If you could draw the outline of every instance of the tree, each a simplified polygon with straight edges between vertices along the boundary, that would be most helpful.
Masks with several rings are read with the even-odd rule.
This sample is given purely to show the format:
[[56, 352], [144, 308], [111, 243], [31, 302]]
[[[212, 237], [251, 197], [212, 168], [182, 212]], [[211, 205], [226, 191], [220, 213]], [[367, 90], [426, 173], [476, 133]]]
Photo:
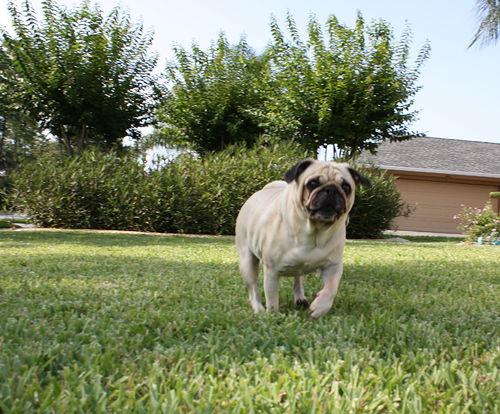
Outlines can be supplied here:
[[471, 47], [479, 42], [480, 46], [485, 46], [491, 43], [496, 44], [499, 38], [500, 22], [500, 4], [498, 0], [476, 0], [475, 12], [478, 18], [479, 27], [469, 47]]
[[269, 67], [265, 56], [257, 56], [242, 37], [238, 45], [229, 45], [226, 36], [222, 33], [205, 53], [193, 42], [190, 52], [179, 46], [174, 47], [175, 58], [168, 63], [166, 73], [169, 89], [157, 114], [160, 128], [165, 139], [171, 145], [181, 146], [187, 144], [200, 153], [222, 149], [238, 142], [244, 142], [250, 145], [264, 132], [255, 113], [257, 108], [262, 108], [265, 96], [263, 85], [263, 80]]
[[148, 48], [152, 41], [152, 33], [143, 34], [143, 25], [131, 23], [129, 14], [117, 7], [105, 18], [98, 5], [91, 7], [88, 0], [84, 0], [80, 7], [69, 10], [59, 6], [52, 0], [42, 1], [43, 21], [39, 22], [29, 0], [24, 0], [22, 12], [10, 1], [9, 8], [16, 37], [2, 30], [4, 42], [1, 53], [12, 60], [16, 72], [6, 80], [17, 92], [17, 97], [25, 112], [35, 119], [42, 129], [47, 129], [59, 140], [61, 147], [68, 156], [89, 146], [98, 146], [105, 149], [121, 145], [121, 139], [128, 134], [135, 139], [140, 136], [138, 128], [150, 124], [159, 86], [152, 73], [158, 57], [148, 55]]
[[0, 53], [0, 175], [5, 178], [6, 172], [14, 168], [21, 160], [32, 158], [34, 155], [46, 141], [45, 137], [41, 133], [36, 122], [23, 110], [19, 103], [17, 90], [15, 85], [9, 83], [8, 79], [14, 76], [15, 71], [11, 59], [5, 54]]
[[42, 135], [38, 127], [37, 123], [21, 111], [14, 111], [6, 115], [0, 114], [0, 175], [13, 169], [24, 160], [34, 159], [43, 149], [49, 145], [46, 137]]
[[410, 29], [406, 28], [399, 42], [395, 42], [392, 29], [383, 19], [367, 25], [359, 12], [354, 29], [340, 24], [334, 14], [330, 16], [325, 27], [326, 39], [315, 16], [311, 15], [307, 29], [308, 39], [306, 43], [301, 40], [293, 17], [288, 12], [286, 20], [291, 40], [286, 40], [275, 19], [271, 19], [272, 42], [270, 51], [272, 59], [276, 90], [270, 97], [266, 115], [268, 132], [298, 139], [306, 149], [316, 151], [319, 147], [334, 144], [341, 155], [351, 157], [362, 150], [374, 151], [383, 140], [401, 141], [420, 134], [410, 131], [409, 126], [417, 117], [417, 111], [410, 111], [414, 96], [420, 88], [416, 83], [420, 68], [428, 57], [430, 49], [428, 42], [422, 47], [413, 68], [408, 66], [411, 38]]

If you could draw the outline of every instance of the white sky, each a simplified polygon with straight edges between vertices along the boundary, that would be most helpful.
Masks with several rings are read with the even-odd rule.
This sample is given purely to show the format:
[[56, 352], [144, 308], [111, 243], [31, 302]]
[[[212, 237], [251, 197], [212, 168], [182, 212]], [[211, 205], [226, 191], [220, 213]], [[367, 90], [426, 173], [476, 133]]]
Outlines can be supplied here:
[[[330, 14], [335, 14], [341, 22], [353, 26], [357, 10], [361, 11], [366, 21], [382, 18], [393, 26], [397, 39], [400, 35], [407, 20], [413, 32], [413, 52], [415, 56], [427, 38], [431, 43], [431, 56], [423, 68], [419, 81], [423, 88], [416, 96], [414, 109], [420, 110], [420, 120], [413, 125], [412, 129], [434, 137], [462, 139], [500, 143], [500, 118], [499, 111], [500, 79], [498, 70], [500, 66], [500, 44], [482, 49], [467, 49], [475, 31], [474, 0], [323, 0], [211, 0], [122, 0], [119, 4], [129, 9], [134, 20], [142, 19], [146, 28], [154, 27], [155, 37], [153, 48], [161, 55], [159, 69], [163, 70], [165, 59], [172, 58], [172, 44], [177, 43], [187, 48], [194, 39], [204, 50], [223, 30], [232, 44], [238, 42], [240, 35], [245, 34], [250, 45], [258, 51], [263, 49], [271, 37], [269, 26], [270, 17], [273, 13], [284, 30], [285, 11], [290, 10], [300, 29], [304, 30], [309, 14], [315, 13], [320, 23], [324, 24]], [[0, 0], [0, 25], [10, 27], [10, 17], [7, 11], [7, 0]], [[106, 13], [119, 3], [114, 0], [102, 0], [98, 2]], [[71, 0], [59, 0], [59, 4], [71, 6], [77, 2]], [[32, 4], [39, 10], [40, 0], [32, 0]]]

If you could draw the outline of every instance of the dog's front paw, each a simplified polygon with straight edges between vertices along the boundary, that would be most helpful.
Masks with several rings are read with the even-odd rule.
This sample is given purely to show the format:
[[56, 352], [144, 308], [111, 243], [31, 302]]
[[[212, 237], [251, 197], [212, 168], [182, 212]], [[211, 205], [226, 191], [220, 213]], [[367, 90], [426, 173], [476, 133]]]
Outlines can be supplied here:
[[320, 295], [318, 295], [318, 296], [313, 302], [310, 307], [310, 310], [309, 315], [311, 319], [317, 319], [327, 314], [331, 308], [334, 300], [330, 301], [326, 300], [322, 300]]
[[300, 308], [308, 308], [310, 304], [308, 300], [304, 298], [305, 299], [296, 299], [295, 301], [295, 305]]
[[265, 312], [265, 309], [261, 303], [252, 303], [252, 307], [253, 309], [256, 314], [261, 312]]

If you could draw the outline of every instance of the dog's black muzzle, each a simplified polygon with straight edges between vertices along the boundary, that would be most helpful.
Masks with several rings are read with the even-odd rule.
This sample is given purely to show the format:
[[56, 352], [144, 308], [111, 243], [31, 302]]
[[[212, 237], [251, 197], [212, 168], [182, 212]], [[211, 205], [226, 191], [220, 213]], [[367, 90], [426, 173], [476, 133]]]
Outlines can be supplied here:
[[308, 206], [308, 211], [310, 218], [322, 221], [334, 221], [340, 217], [343, 214], [347, 212], [347, 197], [340, 186], [332, 185], [328, 185], [317, 190], [312, 199], [309, 208]]

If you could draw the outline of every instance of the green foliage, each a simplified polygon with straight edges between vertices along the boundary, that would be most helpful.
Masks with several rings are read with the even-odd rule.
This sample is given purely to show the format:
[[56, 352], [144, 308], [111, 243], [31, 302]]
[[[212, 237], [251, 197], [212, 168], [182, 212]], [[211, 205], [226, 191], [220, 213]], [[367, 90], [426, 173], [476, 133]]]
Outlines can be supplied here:
[[314, 15], [309, 20], [307, 42], [301, 41], [293, 17], [288, 13], [287, 24], [292, 40], [288, 41], [273, 17], [271, 23], [272, 43], [262, 55], [257, 55], [242, 38], [237, 45], [229, 45], [223, 33], [205, 53], [194, 43], [189, 52], [180, 46], [174, 47], [175, 59], [167, 63], [166, 78], [169, 88], [165, 92], [151, 74], [157, 59], [146, 54], [153, 38], [150, 33], [144, 34], [142, 25], [134, 25], [118, 6], [106, 19], [97, 5], [92, 9], [89, 0], [84, 0], [80, 7], [69, 10], [59, 6], [52, 0], [43, 0], [43, 20], [39, 23], [29, 0], [24, 0], [22, 12], [11, 2], [9, 6], [16, 35], [12, 37], [3, 30], [4, 45], [1, 50], [1, 62], [12, 68], [1, 80], [25, 111], [58, 138], [67, 156], [91, 146], [98, 146], [106, 150], [120, 144], [125, 135], [139, 137], [138, 128], [151, 122], [151, 111], [158, 106], [156, 121], [159, 131], [154, 138], [158, 142], [179, 147], [188, 146], [203, 155], [239, 143], [250, 147], [263, 135], [296, 140], [309, 152], [315, 152], [320, 146], [334, 144], [342, 156], [353, 157], [363, 149], [374, 151], [383, 140], [402, 140], [418, 134], [408, 129], [418, 113], [411, 110], [412, 98], [419, 89], [416, 83], [420, 68], [429, 55], [429, 45], [422, 47], [413, 67], [408, 66], [411, 33], [407, 27], [399, 42], [395, 42], [391, 26], [382, 20], [366, 25], [359, 13], [354, 29], [343, 25], [332, 14], [325, 25], [326, 37]]
[[372, 188], [361, 186], [356, 189], [354, 208], [354, 213], [350, 220], [347, 230], [347, 237], [353, 239], [374, 239], [381, 238], [383, 231], [390, 229], [392, 220], [397, 217], [402, 216], [407, 217], [412, 213], [413, 208], [402, 201], [400, 192], [395, 187], [396, 178], [385, 170], [379, 169], [373, 165], [367, 166], [354, 166], [363, 176], [371, 180]]
[[51, 145], [41, 133], [36, 122], [21, 111], [18, 111], [9, 113], [4, 117], [0, 114], [0, 171], [8, 171], [14, 168], [25, 160], [33, 159]]
[[18, 223], [25, 223], [26, 221], [27, 220], [13, 219], [0, 219], [0, 229], [4, 229], [8, 228], [13, 229], [21, 226], [18, 226]]
[[58, 153], [57, 143], [51, 141], [41, 133], [38, 123], [23, 109], [17, 86], [9, 80], [17, 75], [13, 63], [3, 46], [4, 41], [0, 40], [2, 44], [0, 48], [0, 210], [9, 210], [8, 193], [11, 188], [9, 173], [14, 169], [18, 167], [24, 162], [36, 159], [42, 154]]
[[264, 101], [263, 78], [269, 68], [266, 58], [262, 56], [257, 56], [242, 37], [239, 44], [230, 46], [223, 32], [205, 53], [193, 42], [190, 53], [180, 46], [174, 47], [175, 59], [167, 63], [166, 75], [170, 88], [164, 99], [157, 116], [163, 134], [167, 143], [181, 146], [187, 142], [195, 150], [202, 153], [223, 149], [236, 143], [244, 143], [250, 147], [263, 132], [253, 111], [262, 106]]
[[[132, 230], [196, 234], [234, 234], [235, 221], [241, 207], [250, 196], [271, 181], [283, 179], [284, 173], [295, 163], [309, 155], [295, 142], [261, 142], [249, 150], [242, 145], [230, 147], [224, 151], [212, 153], [203, 159], [191, 154], [184, 154], [165, 164], [146, 171], [134, 154], [118, 157], [116, 153], [104, 154], [95, 151], [85, 152], [82, 156], [63, 160], [45, 159], [26, 165], [12, 175], [14, 203], [18, 209], [26, 213], [35, 224], [44, 227]], [[389, 228], [391, 220], [396, 216], [409, 213], [408, 208], [401, 202], [399, 193], [394, 187], [394, 177], [374, 167], [359, 170], [373, 182], [373, 189], [358, 188], [355, 205], [356, 212], [348, 227], [348, 236], [352, 238], [381, 238], [381, 232]]]
[[411, 37], [410, 28], [406, 28], [398, 42], [394, 38], [391, 26], [383, 20], [375, 21], [367, 26], [359, 12], [354, 29], [340, 24], [334, 14], [330, 16], [325, 26], [325, 36], [315, 16], [311, 15], [307, 30], [308, 37], [307, 42], [301, 40], [293, 17], [288, 13], [286, 21], [291, 40], [287, 40], [273, 17], [271, 24], [273, 40], [270, 51], [274, 70], [276, 90], [270, 97], [267, 114], [269, 133], [296, 137], [309, 151], [315, 151], [321, 146], [332, 144], [337, 146], [341, 156], [353, 157], [362, 150], [374, 151], [383, 140], [399, 141], [420, 135], [407, 129], [417, 116], [417, 111], [410, 111], [414, 96], [420, 88], [416, 83], [420, 68], [428, 57], [430, 49], [428, 43], [422, 47], [413, 67], [408, 66]]
[[9, 207], [10, 202], [8, 194], [9, 194], [10, 186], [10, 182], [4, 177], [0, 177], [0, 211], [6, 211], [10, 210]]
[[43, 0], [43, 19], [39, 22], [29, 0], [24, 0], [21, 11], [11, 1], [8, 5], [15, 33], [13, 38], [3, 29], [4, 44], [1, 51], [3, 60], [11, 60], [14, 70], [12, 74], [3, 79], [15, 93], [15, 97], [27, 113], [39, 122], [41, 128], [47, 129], [58, 138], [67, 155], [81, 152], [84, 148], [94, 145], [107, 149], [121, 144], [121, 139], [128, 134], [133, 137], [140, 136], [137, 128], [147, 125], [151, 120], [151, 112], [155, 104], [157, 82], [151, 73], [155, 66], [157, 58], [148, 56], [147, 50], [152, 41], [152, 33], [143, 34], [143, 25], [131, 23], [129, 14], [116, 7], [105, 19], [97, 4], [92, 8], [89, 0], [84, 0], [80, 7], [69, 10], [59, 6], [52, 0]]
[[[142, 191], [149, 189], [144, 169], [137, 161], [136, 156], [126, 156], [118, 157], [116, 153], [103, 154], [95, 150], [83, 152], [82, 156], [67, 159], [42, 158], [32, 163], [27, 163], [21, 168], [12, 173], [11, 177], [14, 188], [15, 206], [28, 214], [33, 223], [45, 227], [109, 229], [152, 230], [148, 223], [147, 211], [141, 203], [143, 200]], [[141, 188], [138, 183], [144, 184]]]
[[491, 203], [488, 201], [484, 208], [476, 208], [463, 206], [461, 213], [453, 217], [461, 222], [457, 228], [465, 233], [467, 242], [477, 242], [479, 237], [483, 237], [485, 242], [498, 241], [500, 226], [500, 217], [495, 213]]
[[[41, 134], [37, 124], [20, 106], [20, 100], [15, 86], [8, 81], [16, 74], [12, 60], [4, 51], [3, 41], [0, 40], [1, 45], [0, 48], [0, 174], [7, 174], [9, 170], [13, 168], [26, 158], [32, 158], [37, 149], [45, 142], [44, 138]], [[5, 177], [3, 176], [0, 181], [4, 181]], [[5, 187], [1, 183], [0, 188]]]
[[308, 156], [300, 146], [292, 141], [278, 144], [256, 145], [250, 150], [241, 145], [231, 147], [224, 151], [213, 153], [202, 159], [191, 156], [181, 157], [151, 175], [151, 180], [157, 180], [159, 188], [152, 201], [157, 203], [159, 211], [163, 211], [158, 217], [159, 222], [154, 228], [160, 231], [201, 234], [234, 234], [235, 221], [241, 207], [250, 196], [269, 182], [283, 179], [284, 173], [295, 163]]
[[475, 10], [478, 20], [479, 26], [477, 31], [474, 36], [469, 48], [478, 43], [482, 48], [483, 47], [489, 44], [496, 44], [499, 38], [500, 20], [500, 4], [495, 0], [476, 0]]
[[[17, 168], [21, 168], [24, 163], [33, 161], [39, 157], [59, 157], [59, 152], [58, 143], [50, 141], [41, 135], [37, 126], [31, 119], [21, 112], [9, 114], [4, 123], [5, 129], [0, 131], [0, 210], [11, 210], [11, 204], [8, 197], [12, 187], [10, 176], [11, 172]], [[2, 120], [0, 115], [0, 129]]]
[[43, 227], [110, 229], [133, 230], [201, 234], [234, 234], [235, 220], [242, 205], [250, 196], [269, 182], [282, 179], [285, 172], [291, 165], [308, 156], [294, 141], [279, 144], [267, 143], [248, 149], [240, 145], [232, 147], [223, 152], [213, 153], [202, 159], [193, 155], [185, 154], [157, 169], [146, 171], [134, 154], [118, 158], [116, 153], [104, 154], [94, 151], [86, 152], [80, 157], [61, 160], [45, 159], [26, 165], [12, 175], [16, 209], [26, 212], [34, 223]]
[[[447, 243], [400, 243], [348, 241], [344, 256], [344, 275], [331, 312], [319, 321], [309, 321], [307, 310], [296, 310], [292, 292], [293, 278], [282, 278], [279, 294], [282, 313], [254, 314], [248, 302], [248, 294], [238, 270], [238, 260], [232, 239], [113, 234], [75, 231], [31, 231], [16, 232], [0, 231], [0, 341], [0, 412], [12, 414], [41, 413], [287, 413], [422, 413], [499, 413], [500, 407], [500, 328], [499, 318], [500, 274], [497, 251]], [[306, 296], [311, 300], [321, 288], [322, 280], [311, 275], [305, 281]]]
[[340, 24], [333, 14], [325, 25], [326, 39], [316, 18], [311, 16], [308, 27], [308, 40], [304, 43], [300, 38], [293, 17], [288, 13], [287, 24], [292, 41], [287, 40], [273, 17], [271, 21], [272, 43], [261, 56], [256, 56], [243, 39], [235, 46], [229, 46], [223, 33], [206, 53], [194, 43], [190, 53], [180, 47], [175, 48], [175, 59], [166, 67], [170, 89], [158, 115], [166, 141], [178, 145], [186, 142], [199, 152], [218, 150], [237, 142], [253, 143], [259, 134], [265, 134], [287, 140], [293, 137], [308, 151], [315, 152], [323, 145], [335, 144], [340, 156], [353, 157], [362, 150], [374, 151], [383, 140], [398, 141], [421, 135], [409, 130], [409, 125], [417, 118], [417, 111], [410, 111], [414, 96], [420, 88], [416, 83], [421, 67], [428, 57], [430, 48], [427, 43], [422, 47], [413, 67], [408, 64], [411, 40], [411, 33], [408, 26], [397, 43], [394, 39], [392, 29], [388, 23], [382, 20], [366, 25], [359, 13], [355, 29]]

